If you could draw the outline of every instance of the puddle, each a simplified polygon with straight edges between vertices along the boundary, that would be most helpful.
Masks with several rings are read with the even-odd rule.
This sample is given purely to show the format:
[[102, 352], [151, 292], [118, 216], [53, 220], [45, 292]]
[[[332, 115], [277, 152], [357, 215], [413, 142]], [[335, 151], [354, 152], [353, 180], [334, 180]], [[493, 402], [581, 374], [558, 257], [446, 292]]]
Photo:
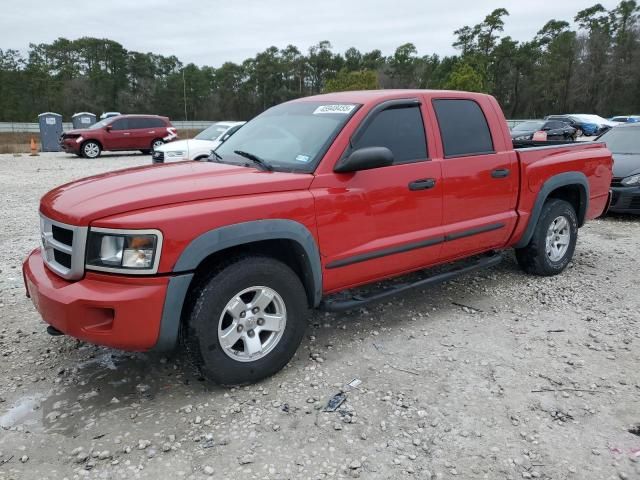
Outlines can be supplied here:
[[34, 412], [36, 412], [40, 407], [40, 401], [45, 395], [37, 394], [35, 395], [27, 396], [22, 398], [9, 410], [0, 417], [0, 427], [6, 429], [22, 424], [29, 425], [35, 425], [39, 422], [35, 418]]
[[166, 376], [154, 371], [157, 359], [149, 359], [146, 354], [127, 353], [112, 351], [107, 351], [98, 354], [93, 358], [79, 364], [69, 371], [62, 374], [63, 381], [41, 404], [43, 426], [47, 432], [53, 432], [72, 436], [76, 431], [91, 427], [97, 420], [107, 412], [128, 407], [141, 401], [153, 399], [158, 391], [158, 383]]

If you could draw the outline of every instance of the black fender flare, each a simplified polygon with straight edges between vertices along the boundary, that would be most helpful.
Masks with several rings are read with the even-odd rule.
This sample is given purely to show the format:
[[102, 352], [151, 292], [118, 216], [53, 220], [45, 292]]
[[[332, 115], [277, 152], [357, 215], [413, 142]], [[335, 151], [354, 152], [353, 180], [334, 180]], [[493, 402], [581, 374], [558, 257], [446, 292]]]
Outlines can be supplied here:
[[553, 176], [544, 182], [538, 193], [526, 228], [520, 240], [516, 243], [515, 248], [524, 248], [530, 241], [539, 219], [544, 204], [551, 193], [558, 188], [568, 186], [577, 186], [580, 193], [580, 203], [578, 211], [576, 212], [579, 227], [583, 226], [585, 221], [589, 202], [589, 184], [586, 175], [581, 172], [565, 172]]
[[226, 249], [264, 240], [290, 240], [296, 242], [304, 253], [302, 261], [308, 277], [302, 280], [310, 291], [308, 292], [312, 306], [317, 307], [320, 303], [322, 295], [322, 269], [319, 248], [311, 232], [299, 222], [283, 219], [266, 219], [230, 225], [208, 231], [193, 239], [180, 255], [173, 269], [173, 274], [167, 290], [158, 340], [153, 350], [162, 351], [170, 350], [175, 346], [180, 326], [183, 304], [196, 269], [204, 259], [215, 253]]

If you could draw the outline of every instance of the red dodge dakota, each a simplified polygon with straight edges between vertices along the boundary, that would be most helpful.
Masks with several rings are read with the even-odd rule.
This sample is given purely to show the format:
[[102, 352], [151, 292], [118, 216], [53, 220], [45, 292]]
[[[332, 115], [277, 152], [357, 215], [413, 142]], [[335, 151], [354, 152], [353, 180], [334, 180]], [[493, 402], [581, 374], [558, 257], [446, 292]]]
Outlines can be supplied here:
[[[289, 362], [303, 338], [309, 309], [346, 310], [396, 294], [408, 288], [436, 283], [498, 263], [502, 249], [514, 248], [519, 265], [528, 273], [547, 276], [561, 273], [573, 256], [579, 227], [607, 210], [612, 173], [612, 155], [602, 143], [536, 144], [515, 148], [500, 107], [492, 96], [467, 92], [412, 90], [387, 90], [328, 94], [303, 98], [275, 106], [253, 119], [214, 152], [208, 162], [188, 162], [133, 168], [83, 179], [58, 187], [42, 197], [40, 209], [42, 245], [27, 257], [23, 269], [27, 292], [53, 334], [66, 334], [88, 342], [134, 351], [166, 350], [182, 344], [207, 378], [222, 384], [248, 384], [275, 373]], [[432, 274], [402, 285], [382, 286], [366, 296], [345, 295], [347, 289], [435, 266], [443, 265]]]

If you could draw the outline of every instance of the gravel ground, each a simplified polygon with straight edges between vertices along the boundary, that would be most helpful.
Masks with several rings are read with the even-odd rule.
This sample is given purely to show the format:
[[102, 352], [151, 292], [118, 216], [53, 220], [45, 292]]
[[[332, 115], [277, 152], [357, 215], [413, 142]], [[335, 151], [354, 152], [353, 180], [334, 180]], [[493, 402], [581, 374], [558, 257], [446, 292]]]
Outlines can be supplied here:
[[[225, 389], [204, 383], [188, 368], [184, 357], [124, 353], [81, 343], [69, 338], [48, 336], [41, 320], [25, 295], [20, 269], [21, 261], [38, 242], [37, 202], [42, 194], [58, 184], [95, 173], [148, 163], [149, 156], [110, 155], [91, 161], [59, 154], [36, 157], [0, 155], [0, 320], [0, 479], [19, 478], [189, 478], [306, 479], [345, 478], [625, 479], [640, 478], [640, 325], [637, 258], [640, 247], [640, 218], [612, 217], [592, 222], [582, 229], [573, 263], [563, 275], [552, 278], [528, 277], [519, 271], [511, 255], [498, 267], [433, 288], [413, 291], [385, 303], [343, 315], [315, 313], [299, 352], [283, 372], [267, 380], [247, 388]], [[343, 389], [347, 399], [335, 413], [322, 411], [328, 400]], [[356, 387], [345, 386], [355, 378], [363, 382]]]

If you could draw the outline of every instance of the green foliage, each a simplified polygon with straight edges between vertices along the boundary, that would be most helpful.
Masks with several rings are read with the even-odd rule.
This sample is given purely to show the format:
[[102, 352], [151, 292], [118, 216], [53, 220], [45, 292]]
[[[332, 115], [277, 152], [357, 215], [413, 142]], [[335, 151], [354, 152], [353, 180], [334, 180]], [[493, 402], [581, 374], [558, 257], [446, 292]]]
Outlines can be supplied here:
[[352, 46], [342, 54], [334, 52], [330, 42], [324, 39], [303, 52], [292, 44], [280, 49], [273, 46], [240, 63], [227, 62], [216, 68], [182, 63], [177, 57], [129, 51], [115, 41], [97, 38], [57, 39], [51, 43], [31, 44], [26, 57], [14, 50], [0, 50], [0, 121], [35, 121], [40, 112], [56, 111], [68, 118], [77, 111], [119, 111], [127, 113], [157, 113], [179, 120], [185, 118], [185, 95], [187, 119], [247, 119], [280, 102], [325, 91], [380, 88], [443, 88], [487, 92], [495, 96], [510, 117], [539, 117], [546, 114], [578, 111], [608, 114], [640, 113], [640, 8], [635, 0], [623, 0], [610, 11], [599, 3], [581, 10], [574, 15], [575, 29], [565, 20], [550, 19], [530, 41], [520, 42], [502, 34], [509, 12], [502, 8], [496, 9], [475, 25], [463, 26], [454, 32], [459, 55], [441, 57], [436, 54], [420, 55], [412, 42], [401, 45], [388, 57], [378, 49], [363, 53]]
[[328, 80], [323, 90], [326, 93], [331, 92], [378, 89], [379, 86], [376, 72], [372, 70], [350, 71], [346, 68], [344, 68], [337, 74], [335, 78]]
[[479, 72], [470, 65], [464, 61], [458, 63], [451, 73], [448, 80], [445, 84], [446, 89], [467, 91], [476, 92], [484, 92], [484, 86], [483, 79]]

